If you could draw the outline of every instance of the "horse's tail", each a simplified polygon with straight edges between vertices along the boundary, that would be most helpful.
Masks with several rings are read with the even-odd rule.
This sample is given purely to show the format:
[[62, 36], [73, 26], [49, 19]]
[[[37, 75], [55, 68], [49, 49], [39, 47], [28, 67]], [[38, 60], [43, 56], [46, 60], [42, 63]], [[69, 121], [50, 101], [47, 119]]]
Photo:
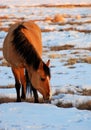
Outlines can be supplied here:
[[31, 82], [30, 82], [27, 70], [25, 69], [26, 82], [26, 95], [27, 93], [29, 96], [29, 93], [31, 97], [32, 93]]

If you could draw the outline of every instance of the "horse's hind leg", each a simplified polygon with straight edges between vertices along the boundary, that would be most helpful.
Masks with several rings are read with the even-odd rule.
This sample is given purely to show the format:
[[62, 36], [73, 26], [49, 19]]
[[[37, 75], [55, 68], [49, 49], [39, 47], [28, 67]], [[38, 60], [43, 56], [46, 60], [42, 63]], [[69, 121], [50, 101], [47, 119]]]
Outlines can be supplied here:
[[20, 86], [21, 88], [20, 79], [20, 74], [18, 70], [19, 69], [13, 68], [12, 67], [12, 71], [14, 75], [15, 81], [15, 85], [17, 96], [17, 100], [15, 101], [20, 102], [21, 101], [20, 94]]
[[20, 68], [20, 80], [22, 85], [22, 89], [21, 98], [25, 100], [26, 98], [26, 81], [25, 72], [24, 68]]

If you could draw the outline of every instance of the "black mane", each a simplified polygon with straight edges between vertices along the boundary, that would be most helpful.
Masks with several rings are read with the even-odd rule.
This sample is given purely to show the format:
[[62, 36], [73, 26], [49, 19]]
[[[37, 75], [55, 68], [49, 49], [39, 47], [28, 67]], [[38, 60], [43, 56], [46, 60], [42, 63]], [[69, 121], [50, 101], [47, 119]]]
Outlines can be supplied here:
[[22, 28], [27, 29], [24, 25], [20, 24], [22, 25], [20, 25], [15, 29], [13, 33], [14, 37], [13, 41], [12, 42], [15, 47], [16, 50], [18, 54], [20, 54], [25, 60], [25, 61], [28, 65], [32, 65], [35, 70], [37, 70], [39, 66], [39, 64], [41, 60], [41, 59], [38, 54], [34, 47], [33, 46], [25, 36], [24, 33], [21, 32], [21, 30]]
[[13, 34], [14, 38], [12, 42], [18, 54], [22, 56], [25, 60], [25, 61], [28, 65], [32, 65], [35, 70], [37, 70], [41, 61], [43, 62], [43, 68], [45, 72], [45, 74], [49, 76], [50, 78], [50, 69], [48, 67], [42, 60], [33, 46], [25, 36], [24, 33], [23, 34], [21, 30], [22, 28], [27, 29], [24, 25], [21, 24], [14, 30]]

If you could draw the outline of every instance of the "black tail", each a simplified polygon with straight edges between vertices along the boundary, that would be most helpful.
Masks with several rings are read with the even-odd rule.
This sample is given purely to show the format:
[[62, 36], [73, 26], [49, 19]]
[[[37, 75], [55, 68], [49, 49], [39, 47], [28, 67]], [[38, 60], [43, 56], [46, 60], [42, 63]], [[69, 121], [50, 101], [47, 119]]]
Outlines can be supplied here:
[[38, 98], [38, 94], [36, 89], [32, 86], [31, 82], [30, 82], [27, 70], [25, 70], [26, 80], [26, 87], [27, 85], [26, 90], [27, 88], [26, 93], [27, 94], [29, 95], [29, 93], [31, 97], [33, 93], [34, 97], [34, 102], [37, 103], [39, 102]]

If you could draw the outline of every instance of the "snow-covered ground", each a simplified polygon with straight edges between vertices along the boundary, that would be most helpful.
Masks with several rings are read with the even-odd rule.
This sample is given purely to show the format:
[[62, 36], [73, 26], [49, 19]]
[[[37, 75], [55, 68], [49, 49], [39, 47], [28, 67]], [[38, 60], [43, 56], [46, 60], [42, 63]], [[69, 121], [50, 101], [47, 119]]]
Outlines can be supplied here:
[[0, 2], [3, 6], [4, 4], [11, 5], [9, 4], [14, 5], [26, 5], [24, 6], [29, 5], [34, 5], [47, 4], [87, 4], [85, 3], [91, 4], [91, 1], [89, 0], [73, 0], [75, 1], [69, 0], [64, 0], [66, 1], [62, 0], [55, 0], [57, 1], [53, 0], [49, 0], [51, 1], [47, 0], [43, 1], [44, 0], [26, 0], [28, 1], [22, 0], [23, 1], [13, 0], [14, 1], [10, 0], [1, 0]]
[[78, 110], [75, 108], [70, 108], [66, 109], [62, 108], [59, 108], [55, 106], [47, 104], [39, 104], [21, 103], [10, 103], [8, 104], [1, 104], [0, 107], [0, 130], [74, 130], [72, 129], [77, 130], [90, 130], [91, 128], [91, 112], [86, 110], [80, 111], [82, 110]]
[[[64, 4], [91, 4], [91, 0], [73, 0], [75, 1], [69, 0], [44, 0], [46, 1], [38, 0], [29, 0], [25, 1], [25, 0], [20, 1], [14, 0], [15, 1], [9, 0], [1, 0], [0, 3], [1, 8], [0, 9], [0, 27], [1, 31], [0, 34], [0, 98], [2, 99], [3, 97], [16, 98], [16, 93], [15, 88], [12, 88], [14, 85], [14, 78], [11, 71], [10, 67], [6, 67], [4, 63], [5, 62], [3, 58], [2, 49], [3, 41], [7, 33], [3, 28], [8, 28], [10, 24], [14, 23], [17, 21], [21, 21], [22, 19], [27, 20], [31, 19], [36, 21], [42, 30], [47, 30], [42, 32], [43, 48], [43, 60], [46, 61], [49, 59], [51, 60], [51, 66], [50, 64], [52, 78], [51, 79], [52, 95], [53, 93], [51, 104], [36, 104], [24, 102], [20, 103], [8, 103], [0, 104], [0, 130], [37, 130], [35, 129], [42, 130], [77, 130], [75, 129], [82, 130], [91, 130], [91, 112], [87, 110], [81, 110], [75, 109], [84, 104], [86, 109], [86, 102], [88, 107], [91, 111], [91, 7], [80, 7], [68, 8], [44, 7], [46, 6], [39, 7], [35, 7], [34, 5], [44, 4], [53, 4], [51, 5], [59, 4], [63, 5]], [[62, 18], [61, 21], [56, 21], [55, 17], [60, 14]], [[64, 106], [68, 104], [74, 108], [62, 108], [56, 106]], [[71, 48], [67, 49], [67, 45], [71, 45]], [[64, 49], [61, 48], [64, 46]], [[11, 88], [9, 88], [11, 84]], [[32, 7], [29, 6], [33, 5]]]

